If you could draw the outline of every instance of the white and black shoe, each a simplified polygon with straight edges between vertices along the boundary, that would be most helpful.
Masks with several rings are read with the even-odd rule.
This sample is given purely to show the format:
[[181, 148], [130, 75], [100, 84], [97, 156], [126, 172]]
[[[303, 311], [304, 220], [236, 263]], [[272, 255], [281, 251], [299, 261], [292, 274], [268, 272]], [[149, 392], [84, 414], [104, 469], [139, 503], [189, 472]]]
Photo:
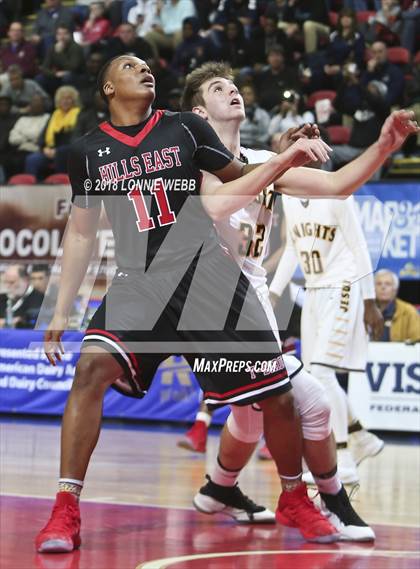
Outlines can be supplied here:
[[224, 514], [233, 518], [239, 523], [245, 524], [266, 523], [275, 523], [275, 513], [262, 506], [258, 505], [242, 493], [237, 483], [234, 487], [227, 487], [216, 484], [211, 480], [210, 476], [206, 475], [208, 481], [199, 491], [195, 496], [193, 500], [194, 507], [200, 512], [206, 514]]
[[322, 512], [327, 516], [332, 525], [340, 531], [340, 541], [373, 541], [375, 538], [375, 534], [371, 527], [366, 524], [354, 510], [344, 487], [342, 486], [341, 490], [335, 495], [320, 493], [323, 504]]

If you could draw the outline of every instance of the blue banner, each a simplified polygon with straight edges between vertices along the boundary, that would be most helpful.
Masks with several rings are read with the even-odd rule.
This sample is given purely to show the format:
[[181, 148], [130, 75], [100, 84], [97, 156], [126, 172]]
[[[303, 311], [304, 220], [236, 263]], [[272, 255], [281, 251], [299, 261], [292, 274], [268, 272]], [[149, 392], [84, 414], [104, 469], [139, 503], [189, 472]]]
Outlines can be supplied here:
[[[0, 330], [0, 412], [7, 413], [62, 415], [69, 391], [71, 387], [83, 334], [79, 332], [66, 332], [63, 337], [65, 353], [62, 357], [63, 361], [55, 367], [50, 365], [42, 349], [43, 333], [39, 331], [17, 330]], [[138, 400], [123, 396], [111, 389], [105, 394], [104, 417], [110, 418], [155, 420], [162, 421], [193, 421], [199, 406], [201, 393], [192, 370], [183, 358], [173, 356], [161, 364], [155, 376], [150, 390], [144, 399]], [[216, 411], [213, 417], [213, 424], [223, 424], [229, 412], [228, 407]]]
[[400, 279], [420, 279], [419, 253], [420, 247], [419, 217], [420, 211], [420, 183], [380, 183], [363, 185], [355, 196], [360, 215], [360, 219], [367, 242], [374, 270], [384, 268], [390, 269], [398, 275]]

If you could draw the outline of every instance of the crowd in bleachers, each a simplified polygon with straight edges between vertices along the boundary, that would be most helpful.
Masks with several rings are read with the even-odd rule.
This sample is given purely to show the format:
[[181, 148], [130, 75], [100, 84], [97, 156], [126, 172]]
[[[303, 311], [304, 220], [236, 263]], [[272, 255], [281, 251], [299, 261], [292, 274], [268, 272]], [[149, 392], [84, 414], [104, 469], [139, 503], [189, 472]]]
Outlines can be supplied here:
[[[4, 37], [0, 47], [0, 184], [23, 172], [33, 180], [41, 181], [53, 174], [66, 172], [67, 151], [72, 141], [106, 118], [107, 109], [96, 90], [96, 77], [104, 61], [119, 54], [132, 53], [147, 61], [154, 73], [157, 85], [156, 107], [178, 110], [185, 75], [209, 59], [230, 61], [245, 102], [246, 118], [241, 129], [242, 143], [254, 147], [269, 147], [276, 134], [303, 122], [317, 120], [335, 149], [330, 167], [334, 169], [355, 157], [377, 138], [382, 124], [391, 109], [402, 106], [413, 108], [420, 120], [420, 2], [411, 0], [108, 0], [101, 2], [85, 0], [67, 1], [47, 0], [41, 5], [39, 0], [21, 1], [1, 0], [0, 5], [0, 37]], [[404, 156], [420, 156], [419, 142], [412, 136], [403, 149]]]

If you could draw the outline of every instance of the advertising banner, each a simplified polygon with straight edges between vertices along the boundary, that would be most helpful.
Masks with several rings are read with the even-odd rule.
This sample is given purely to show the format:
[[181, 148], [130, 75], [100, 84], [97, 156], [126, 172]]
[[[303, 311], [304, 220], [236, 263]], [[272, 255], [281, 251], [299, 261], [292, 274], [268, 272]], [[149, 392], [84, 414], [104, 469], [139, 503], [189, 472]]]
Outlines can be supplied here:
[[[63, 361], [55, 367], [50, 365], [42, 349], [43, 332], [21, 330], [0, 330], [0, 412], [7, 413], [57, 415], [62, 415], [67, 397], [72, 385], [82, 334], [78, 332], [67, 332], [63, 337], [65, 353], [62, 357]], [[200, 402], [200, 390], [190, 367], [183, 358], [173, 356], [161, 364], [154, 378], [151, 389], [143, 400], [139, 400], [123, 396], [111, 389], [105, 394], [104, 417], [112, 418], [154, 420], [159, 421], [193, 421]], [[223, 409], [215, 412], [213, 424], [223, 424], [229, 409]]]
[[394, 183], [381, 183], [364, 185], [356, 194], [356, 203], [359, 209], [361, 225], [365, 235], [374, 269], [386, 268], [391, 270], [397, 274], [401, 280], [420, 279], [420, 183]]
[[402, 431], [420, 431], [420, 345], [408, 345], [401, 343], [370, 342], [369, 347], [368, 363], [366, 373], [351, 373], [349, 380], [349, 394], [350, 402], [356, 414], [366, 428], [383, 430]]

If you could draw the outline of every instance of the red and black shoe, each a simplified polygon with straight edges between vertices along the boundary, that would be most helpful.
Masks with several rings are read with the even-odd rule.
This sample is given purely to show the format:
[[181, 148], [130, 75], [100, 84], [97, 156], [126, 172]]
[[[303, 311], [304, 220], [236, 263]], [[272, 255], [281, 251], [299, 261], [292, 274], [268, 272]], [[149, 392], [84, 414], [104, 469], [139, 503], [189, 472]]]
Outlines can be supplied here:
[[49, 521], [36, 537], [36, 550], [40, 553], [63, 553], [70, 552], [79, 548], [81, 544], [80, 531], [81, 524], [79, 506], [77, 498], [72, 494], [68, 492], [59, 492], [56, 496], [56, 501]]

